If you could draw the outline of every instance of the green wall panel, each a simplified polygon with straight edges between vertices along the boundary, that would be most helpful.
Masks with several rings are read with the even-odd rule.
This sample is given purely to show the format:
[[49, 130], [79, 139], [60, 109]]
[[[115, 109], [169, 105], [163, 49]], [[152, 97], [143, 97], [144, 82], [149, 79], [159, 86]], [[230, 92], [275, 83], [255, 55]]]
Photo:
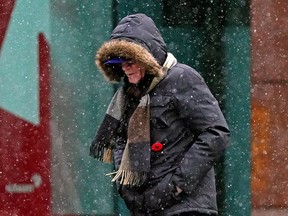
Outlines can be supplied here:
[[226, 60], [225, 69], [227, 90], [226, 97], [226, 112], [227, 120], [231, 130], [231, 146], [226, 155], [224, 176], [225, 180], [225, 196], [222, 208], [223, 215], [235, 216], [250, 215], [251, 208], [250, 203], [250, 136], [250, 30], [248, 26], [231, 26], [226, 28], [225, 37], [225, 46]]

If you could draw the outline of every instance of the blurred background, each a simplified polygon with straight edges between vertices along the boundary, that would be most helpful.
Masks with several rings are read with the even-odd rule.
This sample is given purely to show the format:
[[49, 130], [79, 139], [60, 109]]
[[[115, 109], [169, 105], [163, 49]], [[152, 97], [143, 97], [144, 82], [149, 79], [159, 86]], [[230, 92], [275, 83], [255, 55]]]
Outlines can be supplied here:
[[142, 1], [126, 0], [0, 0], [0, 211], [0, 216], [24, 216], [121, 215], [127, 216], [128, 212], [122, 200], [118, 196], [109, 176], [104, 175], [114, 169], [109, 165], [102, 165], [89, 156], [89, 147], [116, 87], [107, 83], [96, 68], [94, 61], [97, 49], [108, 39], [111, 31], [120, 19], [129, 14], [136, 13], [144, 13], [151, 17], [159, 28], [168, 46], [169, 51], [175, 55], [179, 62], [186, 63], [201, 73], [215, 96], [219, 101], [230, 127], [232, 135], [231, 146], [217, 166], [217, 180], [219, 216], [280, 216], [288, 215], [288, 110], [287, 106], [288, 92], [288, 0], [148, 0]]

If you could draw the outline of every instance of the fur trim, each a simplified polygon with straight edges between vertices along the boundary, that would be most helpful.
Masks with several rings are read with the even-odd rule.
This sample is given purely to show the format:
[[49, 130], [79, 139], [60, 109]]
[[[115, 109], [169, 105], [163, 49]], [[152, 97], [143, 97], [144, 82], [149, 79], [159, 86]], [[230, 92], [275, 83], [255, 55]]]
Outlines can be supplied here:
[[157, 61], [150, 52], [139, 44], [124, 40], [118, 40], [114, 39], [104, 43], [99, 49], [96, 56], [96, 64], [107, 80], [111, 82], [119, 82], [124, 75], [122, 69], [116, 65], [103, 65], [106, 61], [113, 57], [119, 57], [126, 58], [141, 64], [146, 68], [146, 72], [152, 74], [156, 77], [161, 77], [163, 76], [162, 72], [161, 67]]

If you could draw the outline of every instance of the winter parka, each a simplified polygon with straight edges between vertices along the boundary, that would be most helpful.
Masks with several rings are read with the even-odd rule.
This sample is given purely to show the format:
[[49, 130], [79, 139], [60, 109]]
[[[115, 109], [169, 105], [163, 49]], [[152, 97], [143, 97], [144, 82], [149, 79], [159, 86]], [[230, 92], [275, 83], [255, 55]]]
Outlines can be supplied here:
[[[172, 67], [149, 93], [150, 97], [150, 110], [151, 170], [147, 182], [140, 187], [118, 186], [119, 191], [132, 215], [161, 215], [165, 216], [174, 215], [184, 212], [196, 212], [217, 215], [216, 193], [214, 165], [229, 145], [229, 129], [217, 101], [213, 96], [199, 73], [185, 64], [177, 63]], [[104, 63], [108, 58], [119, 55], [128, 59], [136, 60], [145, 66], [147, 73], [156, 77], [162, 75], [161, 68], [167, 57], [167, 50], [166, 45], [159, 31], [152, 20], [144, 14], [133, 14], [122, 19], [112, 33], [109, 41], [100, 48], [96, 58], [97, 64], [104, 76], [110, 81], [120, 81], [124, 75], [120, 68], [114, 67], [107, 67]], [[120, 161], [124, 151], [116, 147], [114, 151], [114, 158]], [[176, 190], [176, 185], [183, 191], [178, 194]], [[154, 148], [159, 142], [161, 146], [160, 150]], [[119, 163], [115, 163], [116, 170]]]

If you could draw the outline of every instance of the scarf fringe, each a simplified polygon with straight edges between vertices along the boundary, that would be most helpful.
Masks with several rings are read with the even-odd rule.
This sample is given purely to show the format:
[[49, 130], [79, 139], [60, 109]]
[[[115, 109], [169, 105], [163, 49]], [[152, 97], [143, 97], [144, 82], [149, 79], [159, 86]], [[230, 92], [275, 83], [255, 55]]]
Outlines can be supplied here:
[[112, 163], [113, 160], [112, 159], [113, 152], [112, 149], [108, 148], [104, 148], [103, 156], [102, 161], [106, 163]]
[[112, 182], [114, 182], [119, 179], [121, 185], [125, 185], [140, 186], [146, 181], [147, 177], [147, 173], [143, 172], [135, 172], [127, 170], [118, 170], [118, 171], [111, 173], [106, 174], [108, 175], [112, 175], [117, 174], [113, 177]]

